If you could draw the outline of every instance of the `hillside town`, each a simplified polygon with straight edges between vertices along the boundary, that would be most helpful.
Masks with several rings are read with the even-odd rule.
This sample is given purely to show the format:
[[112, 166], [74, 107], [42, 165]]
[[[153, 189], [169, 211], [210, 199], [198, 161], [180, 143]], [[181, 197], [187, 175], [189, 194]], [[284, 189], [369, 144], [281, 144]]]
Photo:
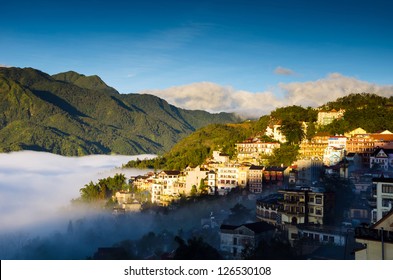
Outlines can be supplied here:
[[[240, 259], [244, 257], [244, 253], [250, 246], [255, 249], [261, 241], [268, 242], [279, 239], [290, 244], [298, 256], [319, 259], [393, 259], [393, 133], [387, 130], [376, 133], [369, 133], [360, 127], [341, 135], [330, 135], [326, 133], [317, 133], [310, 139], [304, 139], [300, 144], [299, 157], [290, 165], [266, 166], [266, 158], [286, 140], [280, 129], [280, 124], [274, 124], [256, 136], [235, 144], [236, 152], [234, 158], [218, 150], [201, 165], [180, 170], [163, 170], [129, 178], [129, 190], [116, 192], [113, 198], [117, 204], [113, 210], [115, 214], [140, 211], [143, 204], [147, 202], [173, 210], [178, 200], [199, 195], [226, 196], [236, 189], [256, 204], [253, 210], [255, 219], [243, 224], [231, 224], [205, 223], [205, 226], [219, 229], [220, 239], [220, 251], [225, 258]], [[318, 112], [318, 125], [325, 125], [343, 116], [343, 110], [322, 111]], [[142, 198], [136, 195], [135, 190], [146, 195]], [[269, 136], [273, 141], [264, 141], [264, 135]], [[307, 123], [302, 123], [303, 130], [307, 130]]]

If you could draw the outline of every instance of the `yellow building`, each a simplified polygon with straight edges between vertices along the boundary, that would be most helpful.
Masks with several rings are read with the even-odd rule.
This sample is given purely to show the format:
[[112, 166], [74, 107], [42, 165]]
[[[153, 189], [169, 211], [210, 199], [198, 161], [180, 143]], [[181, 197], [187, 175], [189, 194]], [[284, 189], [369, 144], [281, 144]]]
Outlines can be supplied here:
[[311, 140], [307, 140], [303, 141], [300, 145], [299, 156], [300, 159], [323, 159], [324, 152], [328, 145], [328, 141], [330, 136], [328, 133], [317, 133]]
[[357, 135], [363, 135], [368, 133], [363, 129], [359, 127], [360, 128], [357, 128], [349, 132], [343, 134], [345, 135], [345, 136], [349, 138], [354, 136]]

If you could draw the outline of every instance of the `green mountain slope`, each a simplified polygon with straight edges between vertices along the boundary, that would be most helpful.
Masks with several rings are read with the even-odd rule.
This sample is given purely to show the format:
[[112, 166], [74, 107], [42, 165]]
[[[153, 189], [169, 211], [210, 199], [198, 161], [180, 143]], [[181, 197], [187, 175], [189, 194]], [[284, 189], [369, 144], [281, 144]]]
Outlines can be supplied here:
[[[332, 135], [341, 134], [360, 127], [371, 133], [379, 131], [388, 130], [393, 131], [393, 96], [388, 98], [374, 94], [366, 93], [356, 93], [340, 98], [324, 105], [319, 109], [332, 110], [346, 109], [344, 117], [326, 126], [316, 128], [316, 123], [318, 111], [312, 108], [304, 108], [300, 106], [289, 106], [275, 109], [270, 115], [263, 116], [257, 121], [252, 121], [234, 124], [209, 125], [198, 130], [180, 141], [168, 152], [161, 157], [150, 160], [143, 161], [139, 160], [127, 162], [124, 167], [130, 167], [164, 169], [182, 169], [188, 166], [195, 166], [204, 162], [207, 157], [211, 155], [213, 150], [219, 149], [228, 154], [233, 155], [236, 142], [242, 141], [249, 137], [263, 134], [267, 126], [276, 123], [285, 123], [285, 121], [292, 120], [297, 124], [301, 121], [305, 121], [309, 123], [307, 134], [303, 136], [310, 138], [318, 131], [324, 131], [328, 132]], [[281, 145], [281, 149], [268, 162], [283, 162], [296, 156], [298, 145], [287, 144]], [[286, 155], [283, 160], [282, 155]]]
[[335, 109], [346, 109], [342, 119], [337, 120], [323, 128], [326, 131], [337, 134], [342, 134], [357, 128], [360, 127], [364, 129], [368, 132], [373, 133], [380, 131], [387, 130], [393, 131], [393, 97], [383, 97], [375, 94], [367, 93], [356, 93], [358, 94], [353, 94], [340, 98], [333, 102], [329, 102], [325, 106], [321, 107], [328, 110]]
[[[235, 143], [240, 142], [265, 130], [270, 120], [270, 116], [262, 116], [258, 121], [247, 121], [242, 123], [232, 124], [214, 124], [208, 125], [199, 129], [177, 143], [171, 150], [160, 157], [155, 158], [151, 160], [137, 160], [128, 162], [124, 167], [148, 168], [163, 169], [174, 169], [179, 170], [190, 166], [194, 167], [204, 162], [207, 157], [211, 156], [214, 150], [219, 150], [232, 156], [235, 154]], [[272, 140], [266, 137], [267, 142]]]
[[121, 94], [109, 87], [96, 76], [87, 77], [73, 72], [62, 73], [52, 76], [31, 68], [0, 68], [0, 151], [10, 151], [24, 149], [47, 151], [64, 155], [80, 155], [96, 153], [118, 153], [123, 154], [162, 153], [169, 150], [174, 144], [200, 127], [213, 123], [221, 123], [236, 122], [240, 119], [232, 114], [223, 113], [219, 114], [211, 114], [201, 111], [184, 110], [171, 105], [159, 98], [151, 95], [131, 94]]

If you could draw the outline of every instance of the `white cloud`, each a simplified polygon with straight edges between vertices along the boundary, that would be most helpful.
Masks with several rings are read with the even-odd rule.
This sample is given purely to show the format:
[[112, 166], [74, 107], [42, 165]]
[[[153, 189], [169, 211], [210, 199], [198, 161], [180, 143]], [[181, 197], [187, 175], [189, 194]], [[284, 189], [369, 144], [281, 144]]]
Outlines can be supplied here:
[[296, 73], [293, 70], [279, 66], [274, 70], [274, 72], [275, 74], [280, 75], [286, 75], [286, 76], [290, 75], [294, 75]]
[[[187, 109], [197, 109], [206, 110], [210, 112], [234, 112], [247, 117], [257, 117], [269, 113], [273, 110], [278, 107], [293, 105], [309, 106], [316, 107], [343, 96], [353, 93], [369, 92], [378, 94], [384, 96], [389, 96], [393, 95], [393, 85], [379, 85], [360, 80], [337, 73], [333, 73], [322, 79], [314, 81], [303, 82], [281, 83], [273, 90], [261, 92], [253, 92], [238, 90], [228, 86], [224, 86], [209, 82], [203, 82], [180, 86], [176, 86], [162, 90], [147, 90], [143, 92], [159, 96], [175, 106]], [[283, 94], [285, 98], [278, 98], [278, 96]]]
[[[53, 220], [61, 221], [60, 209], [69, 205], [71, 199], [79, 197], [79, 189], [91, 181], [95, 181], [121, 172], [127, 176], [142, 174], [140, 170], [117, 170], [116, 168], [138, 156], [120, 156], [98, 155], [79, 157], [65, 157], [47, 153], [27, 151], [4, 154], [0, 154], [0, 217], [1, 231], [24, 229], [31, 226], [38, 227], [42, 224], [47, 223], [54, 224]], [[153, 155], [146, 155], [139, 158], [151, 157]]]
[[330, 73], [327, 77], [316, 81], [302, 82], [295, 82], [286, 84], [282, 83], [278, 86], [286, 93], [286, 97], [289, 105], [318, 106], [322, 105], [327, 102], [336, 100], [337, 98], [345, 96], [352, 93], [360, 93], [364, 92], [373, 93], [388, 97], [393, 95], [393, 85], [379, 85], [359, 80], [355, 78], [345, 76], [339, 73]]

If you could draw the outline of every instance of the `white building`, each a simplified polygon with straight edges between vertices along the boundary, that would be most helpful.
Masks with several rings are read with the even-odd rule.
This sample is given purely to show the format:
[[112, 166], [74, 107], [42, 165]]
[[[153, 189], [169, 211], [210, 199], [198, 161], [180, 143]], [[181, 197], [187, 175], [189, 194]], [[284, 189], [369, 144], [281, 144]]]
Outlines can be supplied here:
[[287, 141], [285, 136], [281, 131], [281, 125], [277, 124], [276, 125], [270, 126], [269, 125], [266, 129], [265, 135], [266, 135], [282, 143], [284, 143]]
[[194, 185], [198, 188], [201, 182], [201, 180], [203, 180], [207, 179], [207, 177], [209, 170], [205, 168], [201, 168], [200, 166], [195, 167], [197, 168], [193, 168], [187, 167], [185, 171], [186, 181], [186, 192], [188, 195], [191, 191], [193, 185], [194, 187]]
[[280, 143], [274, 142], [264, 142], [257, 138], [252, 138], [240, 143], [235, 144], [236, 148], [237, 160], [241, 162], [249, 162], [253, 164], [259, 164], [259, 161], [264, 157], [271, 155], [273, 152], [273, 150], [280, 147]]
[[323, 159], [323, 163], [328, 166], [336, 165], [338, 163], [345, 157], [345, 153], [346, 147], [347, 137], [343, 136], [333, 136], [328, 138], [328, 147], [325, 149]]
[[217, 185], [219, 193], [220, 194], [225, 194], [232, 189], [238, 186], [238, 180], [239, 176], [238, 167], [234, 165], [230, 164], [224, 164], [226, 165], [222, 165], [217, 168]]
[[163, 194], [163, 185], [159, 183], [152, 183], [151, 186], [151, 202], [153, 203], [160, 204], [161, 202], [161, 197]]
[[370, 168], [372, 168], [376, 165], [381, 168], [381, 169], [386, 170], [393, 168], [393, 149], [389, 149], [379, 148], [370, 156]]
[[219, 151], [213, 151], [213, 159], [215, 162], [222, 163], [228, 163], [229, 161], [229, 155], [226, 154]]
[[373, 196], [376, 200], [376, 208], [372, 210], [371, 215], [371, 222], [374, 223], [381, 219], [392, 209], [393, 201], [393, 178], [385, 178], [374, 178], [373, 183], [375, 188]]

